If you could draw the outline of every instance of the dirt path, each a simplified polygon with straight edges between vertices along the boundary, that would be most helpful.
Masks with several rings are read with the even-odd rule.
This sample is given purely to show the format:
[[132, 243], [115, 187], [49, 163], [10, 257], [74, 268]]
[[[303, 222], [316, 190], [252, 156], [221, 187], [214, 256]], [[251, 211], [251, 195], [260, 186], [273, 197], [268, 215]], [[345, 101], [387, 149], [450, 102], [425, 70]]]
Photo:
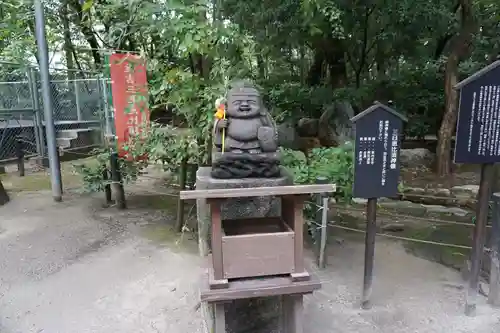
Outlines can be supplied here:
[[50, 194], [23, 195], [14, 199], [9, 205], [0, 209], [0, 333], [48, 332], [52, 333], [115, 332], [161, 332], [176, 333], [197, 332], [200, 327], [199, 314], [195, 309], [197, 303], [196, 286], [199, 261], [190, 244], [162, 243], [161, 239], [153, 241], [148, 238], [148, 228], [163, 225], [168, 217], [159, 212], [146, 213], [144, 209], [133, 209], [129, 212], [119, 213], [113, 209], [92, 211], [91, 207], [98, 207], [99, 203], [92, 198], [66, 197], [64, 203], [58, 204], [51, 203]]
[[[129, 199], [130, 209], [121, 213], [112, 208], [102, 209], [100, 200], [75, 194], [66, 196], [62, 204], [53, 203], [48, 192], [14, 195], [12, 202], [0, 209], [0, 333], [46, 332], [51, 333], [122, 333], [133, 332], [192, 333], [201, 332], [200, 313], [197, 309], [197, 282], [201, 269], [194, 242], [186, 233], [181, 242], [169, 229], [168, 222], [172, 220], [172, 215], [151, 205], [158, 197], [143, 195]], [[463, 316], [463, 291], [456, 287], [460, 281], [457, 273], [440, 265], [407, 254], [400, 244], [379, 239], [376, 250], [376, 277], [373, 296], [374, 308], [364, 312], [358, 308], [363, 266], [363, 245], [361, 239], [343, 235], [346, 241], [329, 245], [329, 269], [318, 273], [323, 281], [323, 289], [306, 299], [306, 333], [373, 333], [377, 332], [420, 333], [462, 332], [485, 333], [500, 332], [500, 310], [491, 309], [482, 298], [475, 319]]]

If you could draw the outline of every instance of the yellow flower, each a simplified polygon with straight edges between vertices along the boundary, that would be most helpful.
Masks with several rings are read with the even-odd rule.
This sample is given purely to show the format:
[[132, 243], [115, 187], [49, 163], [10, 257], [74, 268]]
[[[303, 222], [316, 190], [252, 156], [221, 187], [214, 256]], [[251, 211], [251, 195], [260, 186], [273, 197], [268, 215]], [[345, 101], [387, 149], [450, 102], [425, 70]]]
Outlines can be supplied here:
[[224, 113], [225, 113], [223, 108], [218, 108], [216, 114], [215, 112], [215, 117], [218, 119], [223, 119], [224, 117]]

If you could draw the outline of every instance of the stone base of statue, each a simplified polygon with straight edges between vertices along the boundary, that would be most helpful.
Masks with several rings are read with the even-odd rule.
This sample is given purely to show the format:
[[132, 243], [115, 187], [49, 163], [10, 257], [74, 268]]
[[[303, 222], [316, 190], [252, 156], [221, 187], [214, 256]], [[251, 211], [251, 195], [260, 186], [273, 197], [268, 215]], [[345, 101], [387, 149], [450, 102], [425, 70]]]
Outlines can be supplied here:
[[[267, 297], [263, 298], [239, 299], [228, 302], [224, 308], [226, 323], [226, 332], [231, 333], [263, 333], [278, 332], [281, 309], [281, 297]], [[276, 198], [267, 196], [263, 197], [234, 198], [222, 203], [221, 212], [222, 219], [237, 219], [271, 217], [281, 216], [281, 201]], [[278, 177], [272, 178], [221, 179], [212, 177], [212, 167], [202, 167], [197, 170], [196, 190], [264, 187], [292, 185], [293, 181], [292, 177], [284, 168], [280, 167]], [[197, 210], [200, 254], [204, 256], [208, 255], [210, 251], [210, 227], [211, 223], [210, 214], [210, 208], [205, 199], [197, 199]], [[207, 321], [212, 321], [215, 309], [213, 305], [203, 301], [203, 307]], [[207, 327], [212, 327], [212, 323], [207, 323]]]
[[234, 179], [257, 178], [278, 178], [282, 177], [282, 170], [280, 167], [281, 155], [279, 152], [255, 154], [226, 152], [223, 154], [220, 152], [213, 152], [212, 157], [213, 164], [212, 166], [211, 177], [218, 179]]

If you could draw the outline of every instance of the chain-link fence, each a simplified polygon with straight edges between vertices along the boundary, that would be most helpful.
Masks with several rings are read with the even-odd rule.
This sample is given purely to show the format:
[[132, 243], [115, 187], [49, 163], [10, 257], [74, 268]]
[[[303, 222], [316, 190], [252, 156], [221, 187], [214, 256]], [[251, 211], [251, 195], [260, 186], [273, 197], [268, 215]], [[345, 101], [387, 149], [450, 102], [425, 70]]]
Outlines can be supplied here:
[[[51, 70], [50, 90], [53, 97], [53, 112], [57, 138], [57, 144], [60, 151], [67, 151], [89, 149], [101, 145], [105, 115], [109, 109], [106, 105], [108, 99], [104, 97], [104, 92], [109, 91], [107, 84], [97, 73], [86, 73], [81, 71]], [[6, 162], [16, 158], [16, 142], [22, 142], [22, 148], [27, 155], [33, 155], [46, 156], [45, 135], [45, 126], [43, 112], [43, 101], [41, 94], [40, 74], [36, 68], [31, 68], [0, 62], [0, 162]]]

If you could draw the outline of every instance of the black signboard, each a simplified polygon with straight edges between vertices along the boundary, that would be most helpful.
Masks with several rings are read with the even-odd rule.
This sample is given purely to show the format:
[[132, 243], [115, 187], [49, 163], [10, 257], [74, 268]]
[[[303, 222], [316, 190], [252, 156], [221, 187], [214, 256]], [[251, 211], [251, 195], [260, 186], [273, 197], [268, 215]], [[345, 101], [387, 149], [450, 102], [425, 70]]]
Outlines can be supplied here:
[[455, 88], [460, 90], [460, 100], [455, 143], [455, 153], [454, 157], [455, 163], [460, 163], [483, 164], [500, 162], [500, 61], [497, 61], [478, 72], [467, 79], [459, 83]]
[[392, 197], [397, 195], [399, 179], [400, 169], [399, 153], [400, 149], [400, 137], [402, 133], [403, 123], [407, 119], [392, 109], [380, 103], [375, 103], [374, 105], [351, 119], [355, 124], [356, 139], [355, 144], [355, 168], [353, 192], [353, 197], [364, 198]]

